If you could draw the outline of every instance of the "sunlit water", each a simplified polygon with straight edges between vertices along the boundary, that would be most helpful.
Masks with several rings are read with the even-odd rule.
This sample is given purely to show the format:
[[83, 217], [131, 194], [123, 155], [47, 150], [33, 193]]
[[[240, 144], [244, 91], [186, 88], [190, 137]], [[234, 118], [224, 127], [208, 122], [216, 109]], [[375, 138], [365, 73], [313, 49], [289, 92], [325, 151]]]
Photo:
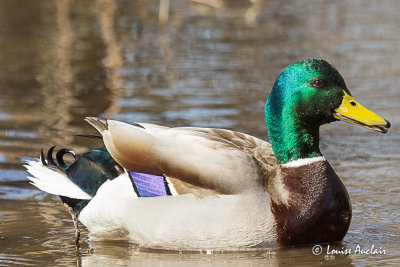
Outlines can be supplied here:
[[[118, 265], [203, 266], [256, 265], [369, 265], [400, 264], [400, 207], [399, 167], [400, 151], [399, 112], [400, 94], [399, 1], [252, 1], [226, 1], [225, 6], [217, 8], [189, 1], [170, 1], [168, 24], [159, 26], [159, 1], [57, 1], [43, 0], [39, 1], [0, 1], [0, 265], [14, 264], [77, 265], [87, 266]], [[323, 57], [339, 69], [353, 94], [361, 103], [390, 120], [393, 126], [388, 134], [384, 135], [343, 123], [335, 123], [321, 128], [321, 146], [324, 154], [345, 184], [352, 200], [353, 218], [350, 229], [338, 251], [353, 249], [352, 254], [335, 256], [327, 255], [326, 245], [319, 256], [312, 255], [311, 247], [247, 252], [201, 251], [190, 253], [143, 250], [126, 243], [100, 243], [87, 241], [87, 231], [82, 229], [82, 252], [77, 255], [74, 250], [72, 221], [56, 197], [40, 192], [28, 184], [22, 162], [37, 157], [41, 148], [47, 148], [55, 144], [82, 152], [90, 148], [101, 146], [100, 142], [77, 137], [72, 134], [95, 132], [82, 120], [86, 116], [98, 116], [132, 122], [136, 121], [156, 123], [171, 126], [194, 126], [226, 128], [244, 132], [267, 139], [263, 118], [263, 106], [275, 79], [283, 67], [297, 60], [309, 57]], [[354, 252], [358, 245], [363, 249], [378, 248], [386, 254], [368, 255]]]

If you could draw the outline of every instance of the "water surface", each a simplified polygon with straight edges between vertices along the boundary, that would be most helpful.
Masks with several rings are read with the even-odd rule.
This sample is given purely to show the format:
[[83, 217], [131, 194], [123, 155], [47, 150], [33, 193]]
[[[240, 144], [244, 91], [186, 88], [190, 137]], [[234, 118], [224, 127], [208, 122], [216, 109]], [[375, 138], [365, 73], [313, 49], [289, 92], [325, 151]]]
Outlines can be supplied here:
[[[399, 184], [400, 134], [399, 102], [400, 64], [399, 5], [398, 1], [262, 1], [214, 1], [225, 5], [214, 7], [189, 1], [170, 1], [168, 23], [159, 25], [159, 1], [115, 1], [109, 0], [87, 1], [12, 1], [0, 1], [0, 161], [0, 265], [26, 264], [99, 266], [104, 265], [156, 265], [165, 266], [244, 265], [328, 265], [355, 266], [400, 264], [400, 188]], [[57, 198], [37, 190], [28, 184], [22, 161], [38, 157], [41, 147], [46, 149], [55, 144], [82, 152], [88, 149], [101, 146], [101, 142], [72, 136], [76, 133], [94, 133], [93, 129], [82, 120], [86, 116], [98, 116], [132, 122], [148, 122], [171, 126], [195, 126], [233, 129], [267, 139], [263, 118], [263, 106], [276, 77], [283, 68], [294, 61], [311, 57], [323, 57], [338, 68], [354, 96], [363, 104], [391, 121], [393, 126], [388, 134], [384, 135], [341, 122], [321, 127], [321, 146], [323, 152], [348, 189], [353, 204], [353, 220], [349, 231], [338, 250], [360, 246], [365, 250], [373, 246], [386, 250], [384, 255], [363, 255], [327, 256], [325, 245], [320, 256], [312, 255], [311, 247], [234, 253], [215, 251], [187, 253], [143, 250], [132, 244], [88, 241], [86, 230], [82, 230], [82, 249], [79, 255], [74, 252], [72, 222]]]

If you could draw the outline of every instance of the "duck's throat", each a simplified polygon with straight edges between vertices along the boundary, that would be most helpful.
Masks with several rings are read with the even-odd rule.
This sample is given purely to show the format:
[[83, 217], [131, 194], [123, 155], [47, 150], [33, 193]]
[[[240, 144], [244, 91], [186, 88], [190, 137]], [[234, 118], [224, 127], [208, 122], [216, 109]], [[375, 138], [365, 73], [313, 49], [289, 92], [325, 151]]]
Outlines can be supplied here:
[[280, 164], [286, 163], [300, 159], [311, 158], [321, 156], [321, 153], [319, 147], [319, 125], [314, 124], [309, 122], [303, 123], [297, 120], [295, 116], [286, 116], [286, 118], [280, 117], [266, 118], [266, 121], [268, 132], [273, 150], [277, 159]]

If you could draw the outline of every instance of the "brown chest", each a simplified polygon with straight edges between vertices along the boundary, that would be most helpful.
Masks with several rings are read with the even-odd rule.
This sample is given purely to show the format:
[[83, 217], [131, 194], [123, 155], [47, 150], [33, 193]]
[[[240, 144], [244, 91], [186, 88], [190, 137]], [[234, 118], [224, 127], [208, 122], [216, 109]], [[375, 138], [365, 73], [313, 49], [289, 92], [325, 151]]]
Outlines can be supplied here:
[[323, 160], [300, 166], [294, 167], [281, 167], [279, 177], [283, 187], [288, 192], [287, 203], [279, 202], [272, 200], [272, 211], [274, 215], [277, 227], [278, 241], [282, 246], [291, 246], [295, 245], [337, 242], [341, 241], [347, 232], [351, 219], [351, 206], [349, 197], [346, 189], [343, 184], [327, 161]]

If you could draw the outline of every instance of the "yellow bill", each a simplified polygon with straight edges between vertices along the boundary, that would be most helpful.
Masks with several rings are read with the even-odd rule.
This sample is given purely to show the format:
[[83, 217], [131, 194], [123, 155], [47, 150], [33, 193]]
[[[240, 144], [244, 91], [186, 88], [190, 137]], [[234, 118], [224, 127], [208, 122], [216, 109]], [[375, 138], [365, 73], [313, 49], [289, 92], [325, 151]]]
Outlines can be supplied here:
[[386, 120], [380, 116], [364, 107], [357, 101], [351, 96], [344, 92], [344, 96], [341, 105], [335, 110], [334, 115], [335, 118], [343, 121], [357, 125], [383, 133], [387, 132], [391, 125], [389, 121]]

